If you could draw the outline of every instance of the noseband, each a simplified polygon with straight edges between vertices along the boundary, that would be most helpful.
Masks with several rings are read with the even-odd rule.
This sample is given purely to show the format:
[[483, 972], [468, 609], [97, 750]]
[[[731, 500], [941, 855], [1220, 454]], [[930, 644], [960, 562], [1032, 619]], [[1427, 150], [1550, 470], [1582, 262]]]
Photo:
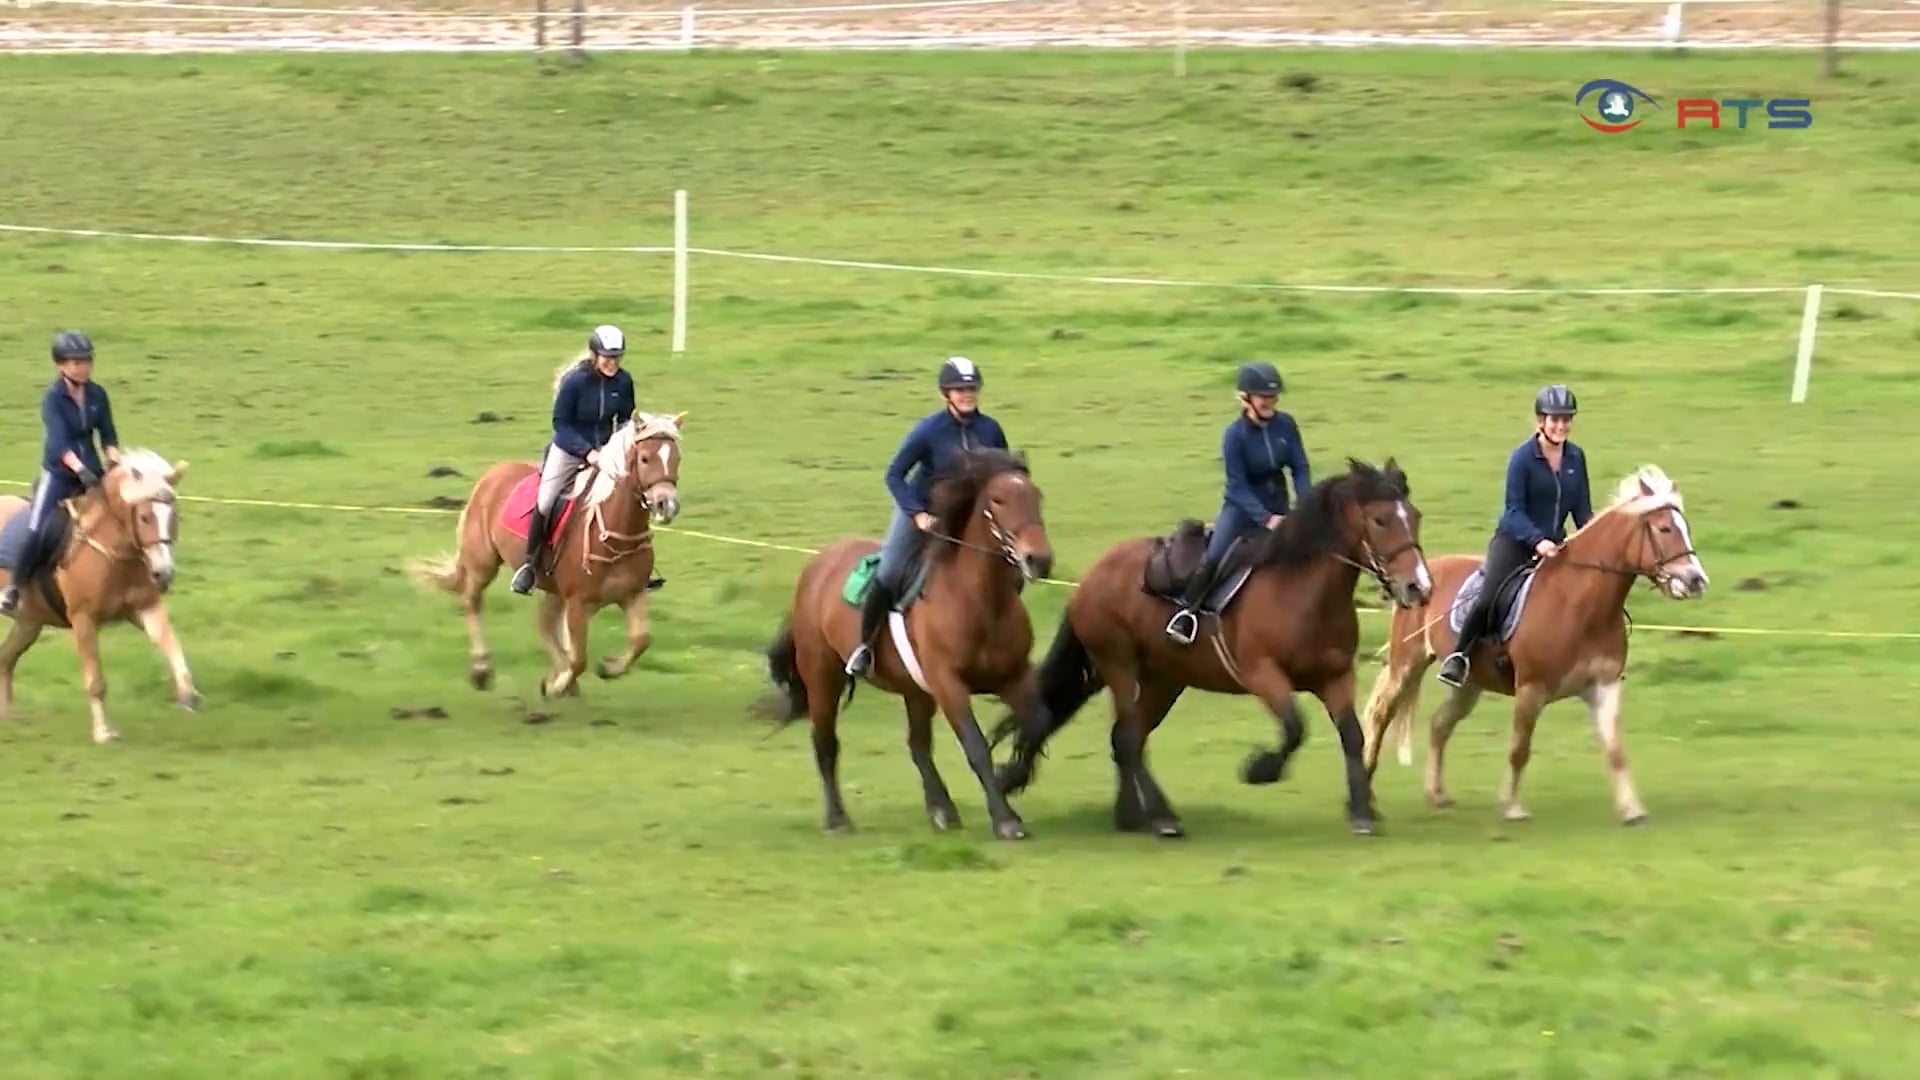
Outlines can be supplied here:
[[[1568, 564], [1634, 578], [1645, 577], [1656, 587], [1666, 587], [1676, 576], [1667, 569], [1669, 564], [1691, 557], [1697, 558], [1697, 551], [1690, 546], [1672, 555], [1660, 557], [1660, 543], [1648, 518], [1653, 511], [1649, 511], [1639, 517], [1638, 525], [1656, 559], [1650, 568], [1619, 566], [1568, 559]], [[1675, 509], [1670, 506], [1655, 509]]]

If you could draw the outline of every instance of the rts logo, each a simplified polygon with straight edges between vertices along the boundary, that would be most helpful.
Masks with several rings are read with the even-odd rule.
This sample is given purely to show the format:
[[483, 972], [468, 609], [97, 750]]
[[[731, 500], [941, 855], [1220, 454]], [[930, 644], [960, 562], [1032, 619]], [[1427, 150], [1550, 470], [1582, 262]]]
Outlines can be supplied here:
[[[1743, 129], [1747, 128], [1749, 110], [1764, 110], [1768, 129], [1802, 129], [1810, 127], [1813, 121], [1810, 99], [1797, 98], [1682, 98], [1675, 101], [1677, 128], [1685, 130], [1691, 121], [1705, 121], [1714, 129], [1720, 128], [1722, 109], [1733, 110], [1737, 121], [1733, 126]], [[1658, 108], [1658, 102], [1650, 95], [1629, 84], [1614, 79], [1595, 79], [1584, 84], [1576, 94], [1575, 105], [1582, 108], [1581, 119], [1595, 130], [1614, 135], [1631, 129], [1643, 122], [1637, 114], [1636, 99]], [[1591, 106], [1584, 104], [1589, 95], [1594, 95]], [[1595, 116], [1585, 115], [1586, 108], [1593, 108]]]

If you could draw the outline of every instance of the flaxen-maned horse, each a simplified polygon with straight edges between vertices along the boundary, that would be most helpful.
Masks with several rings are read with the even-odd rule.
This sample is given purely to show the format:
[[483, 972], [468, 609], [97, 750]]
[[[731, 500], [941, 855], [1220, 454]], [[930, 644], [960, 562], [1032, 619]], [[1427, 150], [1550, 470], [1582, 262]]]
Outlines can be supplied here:
[[[1470, 677], [1432, 713], [1425, 786], [1428, 802], [1437, 809], [1453, 805], [1443, 783], [1444, 749], [1452, 732], [1488, 689], [1515, 699], [1508, 769], [1498, 798], [1507, 821], [1530, 817], [1518, 799], [1538, 715], [1552, 701], [1579, 696], [1588, 706], [1610, 773], [1616, 810], [1624, 825], [1642, 824], [1648, 816], [1632, 784], [1620, 731], [1621, 684], [1628, 651], [1627, 594], [1643, 575], [1673, 600], [1696, 598], [1705, 593], [1709, 578], [1694, 547], [1678, 489], [1657, 466], [1647, 465], [1622, 480], [1610, 502], [1550, 556], [1515, 574], [1486, 624], [1501, 630], [1487, 635], [1469, 657]], [[1429, 605], [1394, 613], [1386, 666], [1376, 678], [1367, 709], [1367, 770], [1373, 772], [1391, 726], [1400, 726], [1400, 762], [1411, 764], [1411, 721], [1418, 704], [1420, 679], [1435, 657], [1451, 652], [1464, 605], [1456, 598], [1470, 578], [1478, 581], [1481, 555], [1452, 554], [1433, 559], [1436, 583]]]
[[[0, 719], [11, 715], [16, 664], [47, 627], [71, 628], [82, 666], [91, 713], [93, 741], [103, 743], [120, 738], [105, 712], [106, 682], [99, 655], [98, 632], [104, 626], [124, 620], [140, 625], [166, 659], [171, 671], [177, 705], [194, 711], [201, 701], [168, 614], [164, 599], [175, 574], [173, 547], [179, 530], [175, 487], [188, 464], [172, 463], [150, 449], [124, 450], [118, 463], [106, 471], [98, 488], [73, 498], [49, 515], [43, 536], [54, 552], [33, 582], [23, 583], [11, 630], [0, 644]], [[0, 532], [10, 548], [23, 541], [28, 501], [8, 495], [0, 498]]]
[[[922, 779], [927, 813], [936, 830], [959, 828], [960, 816], [932, 759], [932, 719], [937, 709], [945, 713], [981, 786], [996, 836], [1005, 840], [1025, 837], [1024, 826], [995, 781], [989, 747], [970, 706], [973, 693], [992, 693], [1026, 717], [1039, 707], [1030, 662], [1033, 630], [1021, 597], [1025, 581], [1047, 576], [1053, 558], [1041, 511], [1042, 498], [1021, 457], [997, 449], [968, 452], [933, 482], [930, 510], [937, 522], [918, 566], [904, 571], [902, 594], [876, 644], [869, 682], [904, 699], [910, 755]], [[808, 560], [796, 585], [792, 606], [767, 654], [774, 691], [759, 707], [781, 724], [809, 715], [828, 831], [851, 830], [839, 787], [837, 720], [842, 689], [853, 695], [842, 661], [858, 644], [860, 595], [849, 597], [850, 576], [860, 573], [869, 584], [880, 543], [871, 539], [842, 539]]]
[[[593, 614], [609, 604], [621, 605], [626, 617], [625, 654], [603, 659], [597, 670], [603, 679], [624, 675], [650, 644], [648, 588], [655, 562], [650, 521], [669, 524], [679, 512], [680, 439], [686, 413], [665, 415], [636, 412], [600, 449], [596, 464], [583, 469], [552, 517], [554, 533], [538, 571], [538, 629], [553, 666], [540, 685], [542, 696], [576, 694], [586, 665], [588, 625]], [[452, 555], [412, 564], [415, 579], [460, 596], [470, 640], [470, 683], [482, 691], [492, 684], [493, 668], [481, 624], [483, 594], [504, 564], [518, 565], [525, 553], [527, 517], [539, 480], [538, 465], [526, 462], [497, 463], [478, 479], [457, 524], [458, 549]]]
[[1374, 833], [1378, 819], [1367, 774], [1361, 765], [1362, 735], [1355, 712], [1354, 660], [1360, 636], [1353, 594], [1360, 572], [1370, 573], [1402, 606], [1423, 602], [1430, 585], [1406, 477], [1391, 458], [1382, 470], [1350, 458], [1349, 469], [1314, 486], [1272, 532], [1254, 533], [1228, 554], [1193, 643], [1180, 647], [1164, 637], [1169, 614], [1205, 547], [1197, 522], [1189, 522], [1171, 538], [1128, 539], [1110, 549], [1081, 580], [1038, 677], [1047, 719], [1037, 730], [1010, 717], [996, 728], [995, 742], [1019, 729], [1012, 758], [999, 774], [1009, 794], [1028, 786], [1045, 742], [1103, 687], [1111, 691], [1114, 713], [1111, 739], [1117, 779], [1115, 825], [1123, 831], [1149, 830], [1163, 837], [1184, 835], [1183, 826], [1146, 765], [1146, 741], [1187, 688], [1259, 697], [1277, 718], [1283, 740], [1277, 750], [1255, 753], [1245, 761], [1241, 778], [1250, 785], [1276, 782], [1305, 737], [1291, 699], [1297, 689], [1319, 697], [1339, 733], [1346, 764], [1349, 827], [1358, 834]]

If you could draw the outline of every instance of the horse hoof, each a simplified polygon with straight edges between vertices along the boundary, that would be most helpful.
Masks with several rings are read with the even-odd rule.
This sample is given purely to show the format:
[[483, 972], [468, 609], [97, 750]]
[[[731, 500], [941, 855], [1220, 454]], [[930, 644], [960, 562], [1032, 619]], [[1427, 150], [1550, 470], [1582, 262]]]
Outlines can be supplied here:
[[1512, 822], [1525, 822], [1531, 820], [1531, 814], [1522, 807], [1516, 804], [1507, 808], [1502, 815], [1505, 821]]
[[1650, 815], [1644, 811], [1631, 815], [1623, 819], [1622, 824], [1627, 827], [1636, 827], [1643, 826], [1649, 823], [1650, 819]]
[[120, 740], [120, 734], [116, 731], [110, 731], [103, 733], [95, 733], [92, 740], [98, 745], [103, 745]]
[[1250, 756], [1243, 764], [1241, 771], [1241, 778], [1244, 783], [1257, 786], [1271, 784], [1280, 780], [1284, 774], [1284, 760], [1279, 754], [1271, 752], [1261, 752]]
[[941, 832], [951, 831], [962, 826], [962, 821], [956, 810], [940, 807], [932, 807], [928, 811], [931, 824], [934, 829]]
[[470, 685], [476, 690], [485, 691], [491, 687], [494, 675], [491, 669], [480, 668], [470, 671], [469, 678]]
[[1156, 823], [1153, 827], [1153, 832], [1156, 837], [1164, 839], [1173, 839], [1184, 838], [1186, 834], [1183, 826], [1178, 820], [1169, 820]]
[[1428, 800], [1430, 807], [1435, 810], [1446, 810], [1455, 807], [1455, 801], [1449, 796], [1443, 795], [1429, 795]]
[[1379, 834], [1380, 830], [1377, 820], [1372, 818], [1354, 818], [1349, 821], [1350, 832], [1354, 835], [1361, 836], [1374, 836]]
[[854, 831], [854, 827], [850, 819], [843, 816], [828, 818], [823, 824], [823, 831], [832, 834], [847, 834]]
[[600, 660], [595, 669], [598, 677], [604, 680], [617, 678], [626, 673], [625, 669], [621, 667], [611, 658]]
[[177, 703], [180, 708], [189, 712], [197, 712], [203, 701], [202, 695], [196, 691], [177, 697]]
[[994, 831], [997, 838], [1003, 840], [1024, 840], [1028, 835], [1022, 822], [1016, 819], [1009, 819], [995, 824]]

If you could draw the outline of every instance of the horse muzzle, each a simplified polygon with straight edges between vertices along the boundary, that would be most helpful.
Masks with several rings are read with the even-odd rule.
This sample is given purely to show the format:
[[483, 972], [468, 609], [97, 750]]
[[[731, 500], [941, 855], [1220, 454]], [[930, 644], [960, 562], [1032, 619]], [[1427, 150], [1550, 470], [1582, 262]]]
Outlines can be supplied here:
[[669, 524], [677, 517], [680, 507], [676, 490], [669, 487], [649, 495], [648, 502], [650, 513], [654, 521], [659, 524]]
[[1017, 554], [1016, 564], [1020, 570], [1024, 579], [1031, 580], [1050, 577], [1054, 562], [1053, 553], [1047, 549], [1037, 551], [1022, 551]]
[[1704, 574], [1689, 573], [1671, 576], [1665, 583], [1665, 590], [1671, 598], [1678, 600], [1701, 598], [1707, 590], [1708, 580]]

